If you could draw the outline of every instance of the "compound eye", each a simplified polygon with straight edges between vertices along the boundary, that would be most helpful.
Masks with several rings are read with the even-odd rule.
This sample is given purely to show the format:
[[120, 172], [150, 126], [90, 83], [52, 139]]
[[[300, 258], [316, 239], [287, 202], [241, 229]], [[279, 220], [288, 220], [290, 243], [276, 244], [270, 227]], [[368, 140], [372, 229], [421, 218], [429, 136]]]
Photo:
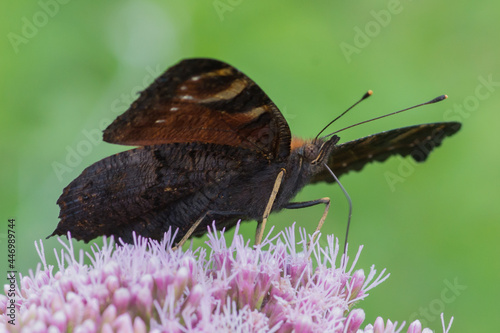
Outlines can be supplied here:
[[307, 144], [304, 150], [304, 155], [305, 159], [309, 161], [313, 161], [317, 157], [319, 149], [316, 145], [312, 144]]

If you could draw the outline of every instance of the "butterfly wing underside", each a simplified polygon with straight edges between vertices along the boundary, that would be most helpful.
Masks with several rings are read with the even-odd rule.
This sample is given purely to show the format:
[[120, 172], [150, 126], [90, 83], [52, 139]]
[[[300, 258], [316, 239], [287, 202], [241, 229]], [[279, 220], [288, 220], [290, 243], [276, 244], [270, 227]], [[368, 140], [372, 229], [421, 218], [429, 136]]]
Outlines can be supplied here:
[[[133, 241], [132, 230], [145, 237], [161, 239], [170, 226], [174, 232], [178, 227], [180, 237], [189, 229], [190, 223], [195, 221], [206, 212], [213, 209], [213, 202], [226, 198], [232, 186], [241, 179], [266, 167], [268, 163], [264, 157], [256, 158], [251, 151], [211, 144], [190, 143], [186, 144], [173, 144], [142, 147], [115, 154], [95, 163], [84, 170], [81, 175], [66, 187], [57, 202], [60, 207], [60, 221], [53, 235], [65, 235], [70, 230], [74, 238], [88, 241], [101, 235], [114, 235], [129, 243]], [[239, 191], [232, 196], [237, 197], [244, 195], [245, 191]], [[199, 229], [206, 232], [206, 226], [202, 225]]]
[[117, 118], [104, 132], [104, 140], [111, 143], [142, 146], [158, 144], [200, 142], [234, 146], [254, 150], [272, 160], [285, 158], [289, 155], [291, 135], [287, 122], [275, 105], [256, 83], [241, 72], [226, 63], [211, 59], [199, 59], [186, 59], [169, 69], [147, 88], [125, 113]]
[[[418, 162], [424, 162], [432, 150], [440, 145], [443, 139], [456, 133], [460, 129], [461, 124], [457, 122], [442, 122], [438, 123], [425, 124], [401, 128], [383, 132], [341, 144], [335, 147], [327, 163], [334, 173], [338, 177], [351, 171], [359, 171], [367, 164], [374, 161], [381, 162], [394, 155], [400, 155], [404, 157], [409, 155]], [[324, 182], [331, 183], [335, 181], [325, 168], [313, 177], [311, 183]]]

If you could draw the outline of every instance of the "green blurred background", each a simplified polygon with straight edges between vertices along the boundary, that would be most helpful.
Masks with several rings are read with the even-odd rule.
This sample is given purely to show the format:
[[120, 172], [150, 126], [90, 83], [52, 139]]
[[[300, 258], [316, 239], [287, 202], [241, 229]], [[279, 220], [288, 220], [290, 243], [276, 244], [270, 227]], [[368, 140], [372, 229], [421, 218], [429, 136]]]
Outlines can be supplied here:
[[[58, 222], [56, 201], [64, 187], [86, 167], [104, 157], [127, 148], [101, 142], [100, 131], [125, 110], [143, 88], [168, 67], [187, 57], [214, 57], [234, 65], [256, 81], [284, 113], [295, 136], [313, 137], [322, 127], [371, 88], [374, 95], [333, 126], [333, 130], [427, 100], [441, 94], [449, 94], [447, 101], [341, 132], [343, 142], [400, 126], [456, 119], [464, 123], [461, 131], [436, 150], [426, 163], [402, 169], [409, 160], [394, 158], [383, 164], [370, 165], [360, 173], [351, 173], [342, 179], [355, 204], [350, 239], [351, 249], [365, 245], [358, 267], [368, 271], [372, 264], [391, 273], [391, 277], [358, 306], [365, 308], [368, 323], [380, 316], [401, 322], [419, 318], [428, 326], [440, 332], [439, 313], [455, 317], [453, 332], [485, 331], [499, 325], [496, 321], [499, 298], [499, 171], [500, 45], [498, 41], [500, 4], [494, 2], [418, 1], [285, 1], [127, 1], [89, 2], [44, 0], [40, 1], [2, 3], [1, 36], [1, 145], [2, 149], [0, 253], [6, 258], [6, 218], [16, 217], [18, 270], [24, 274], [38, 262], [33, 242], [50, 234]], [[297, 201], [329, 196], [334, 200], [323, 233], [344, 237], [348, 203], [337, 186], [315, 185], [302, 190]], [[312, 232], [323, 210], [322, 206], [274, 214], [269, 221], [280, 230], [294, 222]], [[51, 247], [61, 247], [55, 238], [44, 241], [48, 260], [54, 263]], [[389, 187], [386, 172], [402, 175], [404, 181]], [[246, 223], [242, 229], [252, 239], [256, 223]], [[1, 271], [6, 272], [5, 259], [0, 259]], [[81, 153], [67, 160], [74, 150]], [[196, 247], [207, 239], [195, 240]], [[480, 80], [493, 81], [487, 86]]]

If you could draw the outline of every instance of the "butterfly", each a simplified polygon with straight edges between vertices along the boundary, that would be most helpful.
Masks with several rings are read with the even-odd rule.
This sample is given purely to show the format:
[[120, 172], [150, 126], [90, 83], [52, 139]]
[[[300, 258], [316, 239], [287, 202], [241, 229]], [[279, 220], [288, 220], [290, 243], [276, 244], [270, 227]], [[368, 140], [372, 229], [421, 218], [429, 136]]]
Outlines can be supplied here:
[[114, 120], [104, 132], [103, 138], [105, 142], [139, 147], [104, 158], [88, 167], [64, 189], [57, 203], [60, 207], [60, 221], [52, 235], [66, 235], [69, 230], [73, 238], [87, 242], [101, 235], [120, 237], [124, 242], [133, 242], [132, 233], [159, 240], [169, 228], [178, 229], [176, 241], [184, 241], [189, 237], [203, 235], [214, 220], [217, 229], [230, 228], [240, 220], [257, 220], [260, 227], [269, 214], [287, 208], [298, 208], [321, 204], [329, 205], [329, 198], [296, 203], [291, 201], [304, 186], [320, 182], [335, 182], [325, 164], [339, 177], [351, 171], [360, 171], [367, 163], [385, 160], [392, 155], [411, 156], [418, 162], [424, 161], [435, 147], [439, 146], [444, 138], [455, 134], [462, 125], [456, 122], [433, 123], [395, 129], [340, 144], [338, 135], [307, 140], [292, 136], [287, 122], [277, 107], [255, 82], [232, 66], [218, 60], [196, 58], [181, 61], [155, 80], [125, 112]]

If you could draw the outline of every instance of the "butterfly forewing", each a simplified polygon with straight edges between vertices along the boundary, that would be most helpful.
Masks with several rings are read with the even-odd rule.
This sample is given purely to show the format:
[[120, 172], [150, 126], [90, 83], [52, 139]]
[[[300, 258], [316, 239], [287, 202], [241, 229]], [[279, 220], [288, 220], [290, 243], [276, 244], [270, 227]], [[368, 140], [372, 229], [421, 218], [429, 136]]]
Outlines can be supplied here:
[[140, 98], [122, 115], [117, 118], [104, 132], [104, 140], [111, 143], [142, 146], [156, 144], [198, 142], [228, 145], [255, 150], [270, 159], [283, 159], [289, 155], [291, 137], [289, 127], [279, 110], [264, 92], [247, 76], [228, 64], [213, 59], [187, 59], [169, 69], [145, 90], [141, 94]]
[[[327, 164], [338, 177], [350, 171], [359, 171], [368, 163], [375, 161], [383, 162], [392, 155], [411, 156], [418, 162], [423, 162], [434, 148], [439, 146], [445, 137], [455, 134], [460, 128], [462, 124], [455, 122], [448, 122], [444, 123], [437, 123], [425, 124], [401, 128], [383, 132], [341, 144], [335, 147], [329, 159]], [[327, 171], [328, 170], [324, 170], [313, 177], [311, 183], [323, 181], [331, 183], [335, 181]]]

